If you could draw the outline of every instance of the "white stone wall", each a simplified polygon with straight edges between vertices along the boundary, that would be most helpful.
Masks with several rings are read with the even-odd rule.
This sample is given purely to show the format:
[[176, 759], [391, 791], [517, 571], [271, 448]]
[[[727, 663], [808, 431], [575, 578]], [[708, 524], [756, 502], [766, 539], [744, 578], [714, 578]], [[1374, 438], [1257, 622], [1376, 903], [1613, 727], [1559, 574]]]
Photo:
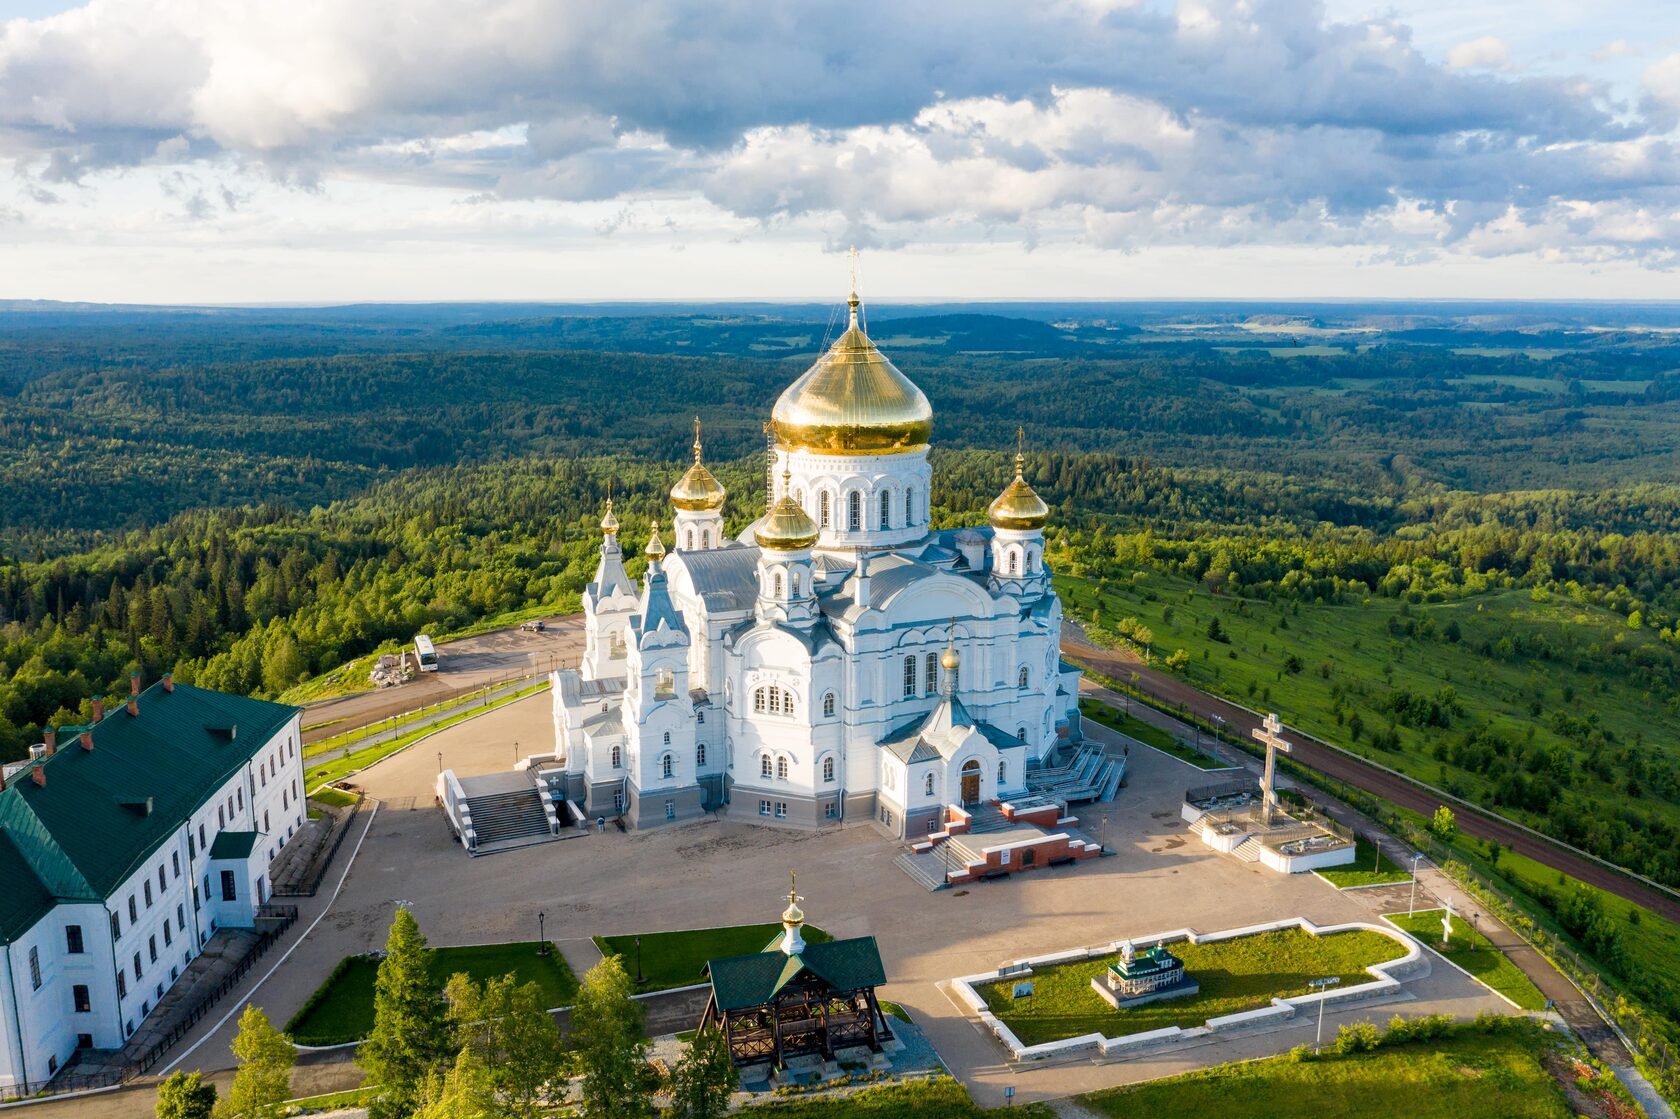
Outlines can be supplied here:
[[[777, 499], [789, 490], [821, 529], [817, 549], [878, 548], [900, 546], [920, 540], [928, 531], [932, 472], [925, 446], [901, 454], [844, 456], [777, 449], [774, 472]], [[858, 495], [859, 528], [851, 528], [850, 510], [852, 494]], [[881, 528], [881, 501], [884, 494], [888, 503], [887, 528]], [[824, 524], [822, 495], [828, 494], [828, 521]], [[906, 518], [906, 493], [910, 498], [910, 517]], [[784, 483], [784, 470], [792, 476]]]

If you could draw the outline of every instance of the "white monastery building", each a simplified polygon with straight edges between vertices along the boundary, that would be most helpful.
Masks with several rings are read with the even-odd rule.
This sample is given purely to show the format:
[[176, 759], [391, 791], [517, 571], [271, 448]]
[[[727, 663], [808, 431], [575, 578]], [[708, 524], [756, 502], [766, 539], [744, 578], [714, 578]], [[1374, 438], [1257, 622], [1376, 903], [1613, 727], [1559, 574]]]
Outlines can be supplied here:
[[142, 692], [137, 675], [125, 703], [108, 714], [96, 699], [90, 726], [54, 728], [0, 787], [0, 1098], [37, 1092], [81, 1049], [120, 1050], [220, 928], [250, 928], [269, 892], [269, 864], [306, 821], [299, 709], [174, 683], [169, 675]]
[[945, 805], [973, 805], [1024, 792], [1028, 768], [1079, 738], [1078, 672], [1058, 657], [1061, 608], [1045, 565], [1043, 529], [1050, 510], [1022, 477], [1023, 458], [982, 526], [934, 531], [930, 525], [932, 410], [925, 395], [876, 348], [862, 328], [854, 292], [848, 328], [820, 359], [781, 394], [772, 413], [769, 512], [733, 540], [724, 535], [725, 490], [703, 464], [697, 429], [693, 464], [673, 490], [674, 548], [667, 553], [655, 522], [640, 587], [624, 571], [617, 518], [607, 502], [598, 570], [583, 596], [588, 638], [582, 664], [552, 676], [557, 762], [565, 770], [566, 797], [587, 812], [643, 828], [717, 809], [742, 818], [806, 828], [871, 818], [898, 837], [918, 837], [941, 826]]

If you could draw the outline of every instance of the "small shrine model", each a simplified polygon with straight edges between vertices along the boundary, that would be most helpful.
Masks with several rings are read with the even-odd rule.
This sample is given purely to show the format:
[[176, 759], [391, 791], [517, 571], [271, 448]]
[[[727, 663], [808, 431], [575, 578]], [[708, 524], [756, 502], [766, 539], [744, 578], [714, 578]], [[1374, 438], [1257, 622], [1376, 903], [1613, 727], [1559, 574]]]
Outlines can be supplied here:
[[1199, 992], [1199, 984], [1187, 978], [1184, 963], [1163, 946], [1157, 944], [1138, 953], [1131, 940], [1122, 943], [1120, 959], [1109, 967], [1105, 976], [1092, 979], [1092, 985], [1105, 1000], [1118, 1009], [1163, 999], [1190, 995]]

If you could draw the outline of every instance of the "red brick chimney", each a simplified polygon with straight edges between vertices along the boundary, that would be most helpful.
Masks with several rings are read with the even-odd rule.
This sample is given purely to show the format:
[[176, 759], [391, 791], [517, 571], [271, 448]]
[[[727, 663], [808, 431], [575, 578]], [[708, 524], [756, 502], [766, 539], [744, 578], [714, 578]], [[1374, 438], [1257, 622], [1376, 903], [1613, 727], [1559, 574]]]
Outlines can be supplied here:
[[92, 752], [94, 748], [92, 729], [90, 726], [82, 730], [80, 734], [80, 745], [84, 752]]
[[45, 755], [50, 756], [56, 752], [57, 738], [57, 728], [53, 727], [46, 727], [43, 732], [43, 740], [45, 748]]
[[104, 697], [100, 696], [96, 696], [91, 700], [92, 712], [92, 718], [95, 723], [102, 721], [105, 713], [104, 709], [105, 703]]
[[134, 671], [130, 677], [130, 695], [127, 702], [127, 711], [130, 716], [137, 717], [139, 713], [138, 706], [138, 699], [141, 689], [139, 671]]
[[31, 779], [38, 786], [44, 787], [46, 780], [44, 765], [44, 760], [47, 755], [45, 744], [38, 744], [30, 748], [31, 762]]
[[166, 693], [172, 693], [174, 689], [174, 684], [172, 672], [165, 672], [161, 678], [163, 689]]

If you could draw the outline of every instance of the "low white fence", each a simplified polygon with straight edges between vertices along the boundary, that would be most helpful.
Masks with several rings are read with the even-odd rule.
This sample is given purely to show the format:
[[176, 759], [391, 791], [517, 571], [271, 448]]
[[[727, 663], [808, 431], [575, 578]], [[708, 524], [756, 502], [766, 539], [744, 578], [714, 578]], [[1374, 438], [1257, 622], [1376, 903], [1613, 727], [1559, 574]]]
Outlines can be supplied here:
[[1130, 939], [1138, 949], [1181, 941], [1197, 944], [1223, 941], [1296, 927], [1315, 937], [1356, 930], [1374, 931], [1401, 943], [1407, 954], [1365, 969], [1374, 977], [1369, 982], [1286, 998], [1273, 998], [1268, 1007], [1207, 1019], [1202, 1026], [1185, 1029], [1177, 1026], [1110, 1038], [1098, 1032], [1029, 1046], [1022, 1044], [1014, 1032], [991, 1012], [976, 987], [1030, 977], [1036, 968], [1066, 964], [1118, 953], [1124, 941], [1026, 958], [1007, 963], [990, 973], [958, 977], [952, 981], [952, 990], [998, 1038], [1016, 1061], [1031, 1061], [1063, 1056], [1093, 1048], [1106, 1057], [1135, 1052], [1157, 1045], [1187, 1042], [1271, 1020], [1283, 1020], [1322, 1003], [1345, 1003], [1397, 993], [1401, 987], [1400, 978], [1427, 965], [1419, 943], [1395, 927], [1362, 922], [1320, 926], [1300, 917], [1204, 934], [1188, 928]]

